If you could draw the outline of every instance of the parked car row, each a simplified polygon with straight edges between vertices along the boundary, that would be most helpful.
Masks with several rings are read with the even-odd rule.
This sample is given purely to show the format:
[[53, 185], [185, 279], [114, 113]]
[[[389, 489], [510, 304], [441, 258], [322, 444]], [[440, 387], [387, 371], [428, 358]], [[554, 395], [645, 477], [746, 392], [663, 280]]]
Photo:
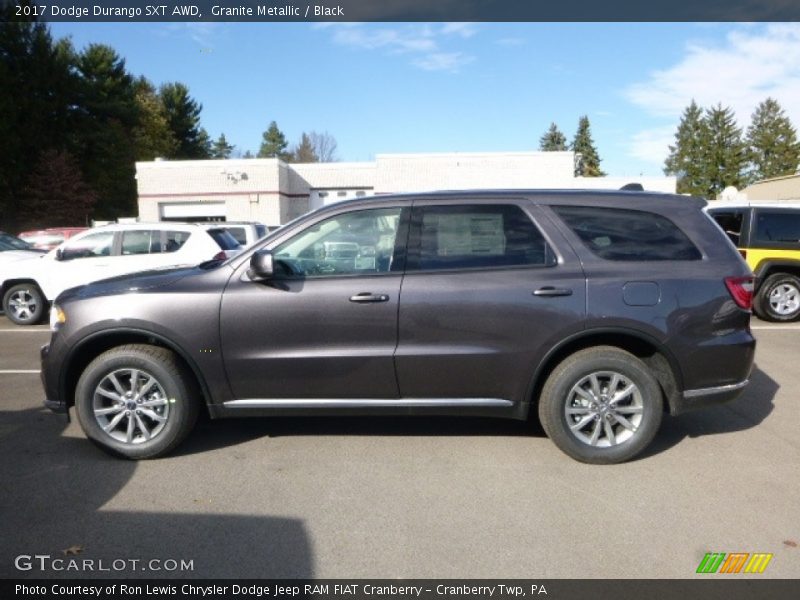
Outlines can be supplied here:
[[[42, 350], [42, 373], [48, 408], [63, 413], [73, 406], [86, 436], [111, 453], [134, 459], [164, 456], [188, 435], [201, 409], [217, 417], [272, 415], [403, 414], [488, 416], [523, 419], [536, 414], [551, 440], [570, 457], [589, 463], [617, 463], [638, 456], [656, 436], [663, 416], [731, 400], [748, 384], [756, 344], [749, 327], [753, 280], [749, 267], [697, 199], [632, 191], [488, 191], [388, 196], [340, 202], [304, 216], [227, 260], [107, 279], [59, 294], [51, 312], [52, 338]], [[125, 262], [125, 247], [164, 253], [170, 241], [189, 232], [168, 224], [151, 232], [108, 231], [113, 237], [77, 246], [74, 260], [66, 243], [54, 259], [61, 268], [99, 254]]]
[[34, 324], [46, 317], [50, 303], [65, 289], [103, 279], [141, 271], [181, 265], [193, 265], [212, 259], [224, 260], [242, 251], [242, 246], [226, 229], [218, 224], [208, 227], [193, 224], [173, 223], [136, 223], [107, 225], [78, 232], [46, 254], [28, 249], [15, 251], [14, 260], [5, 260], [6, 252], [0, 253], [0, 295], [3, 311], [10, 320], [20, 325]]

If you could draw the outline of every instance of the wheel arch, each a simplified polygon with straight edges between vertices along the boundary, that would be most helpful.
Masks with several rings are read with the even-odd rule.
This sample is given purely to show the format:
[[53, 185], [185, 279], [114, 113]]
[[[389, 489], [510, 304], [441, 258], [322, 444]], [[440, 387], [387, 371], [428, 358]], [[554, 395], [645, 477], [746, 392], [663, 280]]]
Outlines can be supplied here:
[[162, 347], [174, 352], [177, 357], [190, 371], [203, 397], [203, 403], [207, 410], [211, 397], [210, 390], [200, 370], [193, 360], [184, 352], [180, 346], [165, 336], [145, 330], [132, 328], [117, 328], [119, 329], [106, 330], [92, 334], [83, 339], [74, 346], [65, 359], [59, 381], [59, 397], [64, 398], [67, 407], [73, 406], [75, 401], [75, 389], [81, 374], [91, 361], [102, 353], [115, 347], [127, 344], [147, 344]]
[[680, 398], [683, 388], [683, 379], [680, 366], [676, 358], [665, 346], [652, 336], [646, 333], [632, 329], [616, 328], [595, 328], [582, 331], [566, 338], [548, 352], [536, 368], [529, 386], [529, 412], [538, 405], [539, 398], [545, 382], [556, 366], [569, 356], [581, 350], [597, 346], [613, 346], [629, 352], [642, 360], [651, 369], [659, 384], [665, 399], [665, 406], [672, 415], [679, 411]]
[[42, 293], [48, 303], [50, 302], [41, 286], [36, 279], [29, 277], [14, 277], [0, 282], [0, 300], [4, 299], [6, 292], [13, 287], [20, 284], [34, 284]]
[[800, 277], [800, 260], [782, 259], [765, 259], [758, 263], [754, 270], [757, 280], [757, 288], [759, 288], [765, 279], [770, 276], [777, 273], [787, 273], [795, 276]]

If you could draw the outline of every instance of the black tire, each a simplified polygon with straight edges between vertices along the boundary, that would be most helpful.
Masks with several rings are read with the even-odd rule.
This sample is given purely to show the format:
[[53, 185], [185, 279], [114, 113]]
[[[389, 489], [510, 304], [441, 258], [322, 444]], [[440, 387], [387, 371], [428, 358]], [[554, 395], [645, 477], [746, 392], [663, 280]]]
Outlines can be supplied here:
[[[174, 353], [161, 347], [139, 344], [131, 344], [111, 349], [96, 357], [84, 370], [77, 384], [75, 395], [76, 410], [80, 424], [88, 438], [109, 453], [131, 459], [145, 459], [161, 457], [172, 450], [186, 438], [196, 422], [201, 396], [190, 373], [178, 360]], [[136, 380], [142, 384], [140, 389], [147, 388], [148, 379], [143, 379], [141, 373], [154, 379], [155, 383], [146, 390], [140, 406], [135, 395], [129, 397], [121, 396], [112, 381], [116, 380], [124, 392], [134, 388], [132, 370], [138, 373]], [[98, 419], [104, 419], [107, 427], [119, 413], [123, 414], [117, 427], [125, 427], [124, 433], [118, 428], [112, 428], [111, 433], [105, 432]], [[126, 408], [118, 410], [120, 403], [96, 392], [102, 384], [104, 390], [122, 398]], [[133, 437], [130, 441], [118, 437], [128, 435], [127, 423], [133, 418]], [[104, 401], [111, 414], [95, 417], [95, 409], [105, 410]], [[151, 412], [166, 420], [162, 423], [150, 417]], [[148, 440], [140, 425], [141, 423], [151, 436]]]
[[[39, 323], [47, 312], [48, 303], [40, 289], [35, 283], [22, 283], [10, 287], [3, 296], [3, 309], [7, 318], [14, 323], [20, 325], [33, 325]], [[24, 301], [24, 307], [18, 303]]]
[[[660, 386], [646, 365], [634, 355], [615, 347], [600, 346], [579, 351], [562, 361], [549, 376], [543, 388], [539, 401], [539, 417], [544, 430], [557, 447], [571, 457], [581, 462], [596, 464], [614, 464], [629, 460], [644, 450], [652, 441], [660, 426], [663, 413], [663, 401]], [[579, 386], [582, 391], [586, 390], [583, 385], [589, 386], [591, 397], [595, 398], [591, 375], [595, 374], [601, 399], [595, 403], [575, 391]], [[612, 438], [606, 434], [605, 418], [611, 428], [615, 445], [610, 444]], [[600, 436], [592, 445], [592, 438], [595, 428], [599, 428]], [[586, 420], [586, 424], [573, 433], [571, 425], [576, 427]], [[625, 394], [628, 384], [634, 384], [635, 390]], [[614, 390], [610, 390], [615, 373], [618, 377]], [[613, 403], [608, 395], [621, 397]], [[620, 418], [625, 420], [632, 429], [624, 426]], [[576, 414], [567, 416], [567, 409]]]
[[[768, 321], [785, 322], [794, 321], [800, 318], [800, 278], [787, 273], [776, 273], [767, 277], [761, 284], [754, 300], [754, 311], [758, 317]], [[773, 305], [771, 295], [774, 293], [779, 294], [781, 290], [787, 290], [795, 307], [777, 302]]]

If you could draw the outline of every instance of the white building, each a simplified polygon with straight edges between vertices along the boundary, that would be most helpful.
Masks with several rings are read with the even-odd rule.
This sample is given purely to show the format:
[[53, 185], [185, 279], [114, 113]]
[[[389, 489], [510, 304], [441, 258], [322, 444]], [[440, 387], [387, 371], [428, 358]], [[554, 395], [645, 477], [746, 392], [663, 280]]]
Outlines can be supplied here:
[[308, 211], [329, 203], [365, 195], [442, 190], [473, 189], [547, 189], [566, 188], [617, 189], [631, 182], [641, 183], [646, 190], [674, 193], [677, 185], [675, 177], [599, 178], [574, 178], [574, 154], [570, 152], [506, 152], [500, 153], [379, 154], [374, 162], [289, 164], [277, 159], [244, 159], [137, 162], [137, 171], [139, 219], [143, 221], [191, 220], [259, 221], [269, 225], [280, 225]]

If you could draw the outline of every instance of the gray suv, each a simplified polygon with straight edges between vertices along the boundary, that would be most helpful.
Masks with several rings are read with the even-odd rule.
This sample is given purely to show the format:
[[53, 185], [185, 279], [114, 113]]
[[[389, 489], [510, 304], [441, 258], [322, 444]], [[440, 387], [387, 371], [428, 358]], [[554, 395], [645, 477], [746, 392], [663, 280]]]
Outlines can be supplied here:
[[52, 339], [42, 350], [42, 373], [48, 408], [65, 413], [73, 404], [86, 435], [101, 447], [126, 458], [141, 459], [165, 455], [188, 435], [200, 410], [217, 417], [300, 415], [463, 415], [524, 419], [537, 415], [547, 435], [569, 456], [588, 463], [615, 463], [633, 458], [652, 442], [664, 414], [734, 399], [749, 381], [755, 346], [749, 327], [753, 275], [719, 227], [702, 210], [702, 199], [628, 191], [477, 191], [388, 196], [337, 203], [306, 215], [271, 234], [239, 256], [190, 268], [145, 272], [68, 290], [58, 297], [51, 313]]

